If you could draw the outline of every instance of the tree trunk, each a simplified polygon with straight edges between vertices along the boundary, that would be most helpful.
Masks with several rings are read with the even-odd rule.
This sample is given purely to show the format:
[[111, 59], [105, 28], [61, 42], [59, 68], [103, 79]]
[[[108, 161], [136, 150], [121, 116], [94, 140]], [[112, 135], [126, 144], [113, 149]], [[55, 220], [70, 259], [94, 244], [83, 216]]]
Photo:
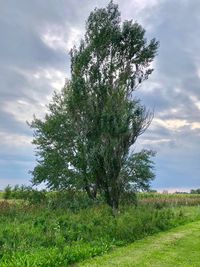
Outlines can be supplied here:
[[87, 185], [86, 184], [85, 189], [89, 198], [93, 200], [97, 199], [96, 198], [96, 194], [92, 194], [94, 193], [92, 192], [90, 187], [91, 186]]
[[109, 188], [104, 188], [104, 196], [105, 194], [106, 203], [112, 208], [113, 216], [116, 216], [117, 212], [118, 214], [119, 204], [119, 198], [120, 196], [119, 191], [117, 187], [116, 181], [115, 180], [115, 184], [109, 191]]
[[119, 191], [117, 187], [117, 181], [114, 181], [114, 184], [111, 190], [111, 196], [112, 208], [113, 214], [115, 217], [118, 212], [119, 204], [119, 195], [120, 197]]

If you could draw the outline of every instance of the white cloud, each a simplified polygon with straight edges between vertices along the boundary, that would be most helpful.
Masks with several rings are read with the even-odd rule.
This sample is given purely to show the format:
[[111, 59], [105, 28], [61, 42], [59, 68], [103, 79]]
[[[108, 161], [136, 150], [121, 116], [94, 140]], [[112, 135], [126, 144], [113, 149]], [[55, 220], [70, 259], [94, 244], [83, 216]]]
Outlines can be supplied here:
[[25, 148], [30, 147], [32, 146], [31, 141], [32, 141], [32, 137], [25, 135], [12, 134], [5, 132], [0, 132], [0, 143], [1, 147], [5, 146], [9, 148], [9, 147], [14, 148]]
[[42, 118], [47, 111], [47, 105], [50, 101], [52, 97], [52, 93], [54, 90], [58, 91], [62, 89], [64, 85], [65, 79], [65, 73], [60, 71], [53, 68], [47, 69], [42, 69], [40, 68], [35, 71], [26, 70], [17, 68], [14, 68], [16, 72], [26, 78], [31, 87], [26, 90], [27, 97], [20, 98], [13, 100], [8, 100], [3, 102], [1, 109], [6, 112], [10, 114], [18, 121], [24, 123], [27, 121], [31, 121], [34, 113], [38, 118]]
[[152, 7], [158, 4], [160, 2], [157, 0], [135, 0], [134, 3], [134, 4], [137, 8], [138, 9], [144, 9], [150, 7]]
[[[52, 27], [48, 29], [42, 34], [41, 38], [42, 40], [45, 44], [53, 49], [58, 50], [68, 51], [69, 52], [72, 47], [77, 44], [80, 39], [82, 34], [80, 29], [75, 27], [63, 27], [53, 26], [55, 27], [50, 26]], [[66, 28], [67, 30], [64, 29]]]
[[33, 118], [33, 114], [37, 114], [37, 116], [42, 117], [44, 114], [46, 110], [46, 106], [44, 104], [40, 103], [36, 104], [37, 103], [32, 104], [31, 102], [27, 102], [19, 99], [20, 100], [13, 101], [15, 100], [5, 101], [2, 107], [2, 110], [10, 114], [14, 117], [16, 121], [24, 123], [26, 123], [26, 121], [31, 121]]
[[163, 120], [158, 118], [155, 118], [153, 122], [154, 125], [162, 126], [168, 129], [173, 130], [178, 130], [178, 129], [188, 125], [187, 121], [186, 120], [174, 119]]
[[192, 130], [199, 129], [200, 129], [200, 123], [198, 122], [195, 122], [191, 123], [191, 128]]
[[123, 0], [125, 1], [119, 1], [119, 6], [121, 11], [122, 9], [122, 18], [125, 19], [132, 19], [136, 21], [137, 21], [144, 26], [147, 31], [151, 31], [152, 30], [154, 25], [147, 20], [149, 19], [147, 18], [152, 17], [153, 12], [158, 5], [160, 1], [158, 0], [136, 0], [132, 1], [128, 0]]
[[167, 143], [171, 142], [171, 139], [169, 138], [162, 138], [158, 139], [154, 139], [156, 140], [149, 139], [145, 139], [140, 141], [141, 144], [144, 145], [157, 145], [165, 143]]
[[183, 119], [169, 119], [165, 120], [157, 118], [156, 118], [153, 120], [152, 127], [157, 127], [161, 126], [171, 131], [179, 131], [184, 127], [189, 127], [191, 130], [200, 129], [200, 123], [198, 122], [188, 122], [187, 120]]
[[200, 110], [200, 98], [199, 98], [196, 96], [192, 95], [191, 97], [190, 95], [190, 98], [196, 107]]

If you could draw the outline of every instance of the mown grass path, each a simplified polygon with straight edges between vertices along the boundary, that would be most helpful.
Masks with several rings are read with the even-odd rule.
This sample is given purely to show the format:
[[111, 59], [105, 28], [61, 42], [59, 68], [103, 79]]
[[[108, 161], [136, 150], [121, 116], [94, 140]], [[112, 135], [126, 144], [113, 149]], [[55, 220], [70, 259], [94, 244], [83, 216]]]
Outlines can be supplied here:
[[100, 257], [97, 257], [91, 260], [86, 261], [76, 266], [83, 267], [89, 266], [92, 267], [98, 266], [111, 267], [111, 266], [118, 267], [177, 267], [200, 267], [200, 221], [181, 226], [173, 229], [167, 232], [160, 233], [156, 235], [143, 239], [125, 247], [118, 248], [114, 250], [110, 253]]

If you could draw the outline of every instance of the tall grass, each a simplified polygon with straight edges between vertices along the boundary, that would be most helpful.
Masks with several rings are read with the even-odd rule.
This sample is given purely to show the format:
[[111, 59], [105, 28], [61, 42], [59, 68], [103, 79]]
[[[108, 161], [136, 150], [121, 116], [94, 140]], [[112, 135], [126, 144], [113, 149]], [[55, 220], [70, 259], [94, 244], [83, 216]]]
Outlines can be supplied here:
[[[116, 246], [121, 246], [142, 238], [147, 235], [153, 234], [193, 220], [200, 219], [200, 209], [198, 206], [190, 207], [158, 208], [153, 205], [129, 205], [122, 207], [117, 217], [113, 217], [111, 209], [107, 206], [97, 202], [95, 205], [79, 203], [82, 208], [77, 208], [78, 199], [72, 209], [72, 206], [64, 205], [63, 199], [53, 194], [51, 197], [51, 202], [41, 202], [41, 204], [31, 204], [26, 201], [19, 203], [4, 201], [0, 202], [0, 267], [19, 266], [66, 266], [79, 261], [105, 253], [109, 250]], [[83, 196], [79, 196], [81, 201], [84, 200]]]

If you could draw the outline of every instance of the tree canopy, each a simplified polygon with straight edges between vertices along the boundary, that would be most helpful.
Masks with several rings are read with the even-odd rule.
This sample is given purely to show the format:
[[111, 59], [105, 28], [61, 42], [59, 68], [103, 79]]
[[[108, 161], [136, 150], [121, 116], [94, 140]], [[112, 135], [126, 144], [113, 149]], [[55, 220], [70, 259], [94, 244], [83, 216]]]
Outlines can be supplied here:
[[58, 189], [75, 188], [79, 190], [86, 190], [88, 196], [95, 199], [99, 193], [104, 196], [107, 203], [114, 209], [118, 208], [120, 197], [124, 190], [148, 188], [150, 180], [154, 179], [153, 168], [153, 162], [150, 158], [155, 154], [151, 151], [145, 150], [138, 153], [133, 153], [133, 146], [138, 138], [147, 128], [151, 122], [152, 116], [134, 95], [136, 89], [152, 72], [151, 64], [157, 52], [158, 42], [154, 39], [147, 42], [144, 29], [137, 23], [130, 21], [121, 22], [118, 7], [111, 1], [106, 8], [95, 9], [88, 17], [85, 36], [80, 42], [79, 47], [74, 47], [71, 51], [71, 76], [60, 93], [55, 93], [52, 101], [49, 105], [49, 110], [43, 121], [35, 118], [30, 125], [34, 130], [34, 138], [33, 142], [37, 148], [37, 154], [38, 164], [33, 171], [33, 180], [35, 184], [45, 182], [49, 188]]

